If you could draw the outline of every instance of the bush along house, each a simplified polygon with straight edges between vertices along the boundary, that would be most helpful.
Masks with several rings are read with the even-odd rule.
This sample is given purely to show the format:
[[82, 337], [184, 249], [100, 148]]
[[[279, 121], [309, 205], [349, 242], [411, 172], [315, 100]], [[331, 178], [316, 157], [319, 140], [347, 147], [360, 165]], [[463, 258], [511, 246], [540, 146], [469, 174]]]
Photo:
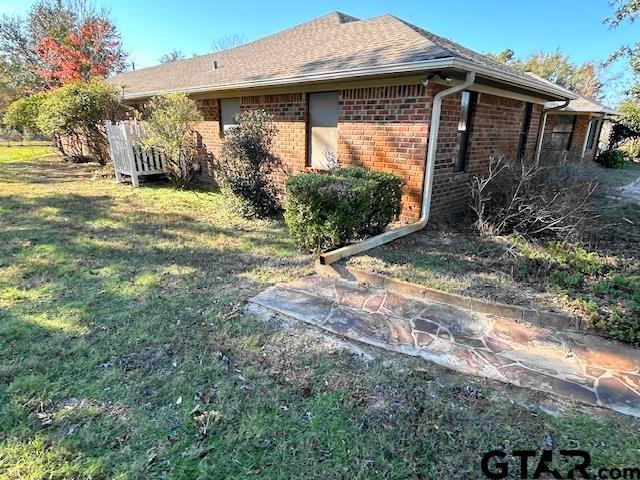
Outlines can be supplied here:
[[[558, 148], [585, 153], [591, 158], [602, 118], [607, 115], [606, 106], [597, 111], [573, 93], [543, 79], [520, 72], [390, 15], [363, 20], [335, 12], [233, 49], [119, 74], [109, 81], [122, 91], [124, 100], [132, 105], [140, 104], [158, 93], [185, 92], [197, 101], [205, 119], [196, 126], [202, 179], [211, 181], [224, 132], [234, 121], [234, 115], [247, 109], [264, 109], [273, 114], [279, 131], [273, 149], [282, 164], [282, 176], [300, 171], [325, 169], [336, 160], [339, 166], [357, 166], [396, 173], [406, 180], [401, 218], [408, 222], [425, 222], [429, 210], [440, 215], [466, 206], [471, 176], [485, 172], [491, 156], [504, 155], [531, 157]], [[565, 108], [547, 111], [558, 104]]]

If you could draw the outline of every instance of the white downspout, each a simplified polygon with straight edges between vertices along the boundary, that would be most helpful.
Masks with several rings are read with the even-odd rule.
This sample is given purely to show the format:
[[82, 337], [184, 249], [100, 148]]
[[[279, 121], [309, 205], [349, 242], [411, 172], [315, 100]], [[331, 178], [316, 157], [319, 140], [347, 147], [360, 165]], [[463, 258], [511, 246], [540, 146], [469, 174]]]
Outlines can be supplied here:
[[320, 263], [324, 265], [330, 264], [340, 259], [357, 254], [375, 247], [385, 244], [419, 230], [425, 227], [429, 219], [435, 162], [441, 110], [442, 98], [466, 89], [475, 82], [475, 72], [467, 72], [464, 82], [439, 92], [433, 98], [430, 127], [424, 176], [421, 215], [420, 219], [416, 222], [395, 230], [388, 231], [355, 244], [346, 246], [320, 255]]
[[546, 127], [547, 113], [543, 108], [543, 115], [538, 134], [535, 156], [535, 162], [539, 161], [543, 140], [544, 132]]

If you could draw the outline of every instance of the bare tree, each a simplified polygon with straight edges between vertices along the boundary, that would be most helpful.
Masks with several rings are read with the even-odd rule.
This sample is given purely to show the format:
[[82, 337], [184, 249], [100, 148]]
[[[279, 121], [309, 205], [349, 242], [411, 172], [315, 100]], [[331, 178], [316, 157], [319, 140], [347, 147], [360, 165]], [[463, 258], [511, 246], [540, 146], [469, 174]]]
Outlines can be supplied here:
[[237, 34], [228, 34], [213, 41], [212, 46], [213, 50], [218, 51], [222, 51], [231, 49], [242, 45], [246, 43], [245, 35]]
[[160, 63], [167, 63], [176, 61], [181, 60], [185, 58], [185, 54], [182, 52], [176, 49], [173, 50], [161, 56], [159, 60]]

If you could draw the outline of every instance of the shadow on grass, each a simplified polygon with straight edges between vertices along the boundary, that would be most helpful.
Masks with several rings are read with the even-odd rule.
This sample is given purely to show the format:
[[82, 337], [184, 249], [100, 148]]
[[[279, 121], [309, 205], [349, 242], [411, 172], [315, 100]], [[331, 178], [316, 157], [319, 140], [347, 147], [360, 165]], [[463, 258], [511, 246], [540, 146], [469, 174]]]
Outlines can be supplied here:
[[[0, 341], [1, 377], [6, 388], [0, 388], [1, 448], [42, 435], [54, 439], [79, 458], [106, 458], [101, 436], [109, 436], [119, 448], [117, 438], [132, 430], [128, 423], [143, 425], [141, 410], [162, 410], [156, 414], [163, 435], [170, 435], [173, 428], [192, 430], [190, 417], [176, 419], [176, 398], [182, 395], [189, 399], [216, 379], [224, 382], [229, 374], [221, 368], [217, 353], [236, 344], [252, 347], [268, 329], [242, 317], [241, 308], [247, 298], [276, 281], [291, 279], [309, 266], [310, 258], [295, 253], [282, 225], [238, 221], [239, 227], [203, 221], [186, 214], [138, 209], [108, 195], [57, 194], [39, 197], [0, 196]], [[92, 424], [95, 435], [81, 439], [63, 436], [58, 429], [72, 426], [73, 422], [61, 418], [54, 432], [40, 421], [38, 415], [63, 416], [68, 408], [59, 406], [73, 399], [83, 399], [82, 405], [124, 405], [114, 422], [94, 419], [76, 420], [84, 425]], [[136, 431], [137, 440], [149, 447], [157, 441], [157, 431], [152, 436], [143, 429]]]
[[95, 171], [99, 171], [105, 168], [96, 163], [76, 164], [64, 161], [61, 157], [51, 156], [56, 159], [52, 162], [50, 158], [44, 158], [17, 162], [0, 163], [0, 176], [3, 177], [3, 183], [38, 184], [52, 184], [76, 182], [80, 181], [87, 180], [88, 175]]
[[[384, 358], [368, 363], [345, 351], [327, 348], [318, 337], [275, 327], [242, 313], [245, 300], [272, 283], [309, 272], [312, 258], [297, 254], [281, 223], [246, 222], [230, 214], [202, 215], [201, 208], [220, 208], [205, 191], [201, 198], [150, 188], [120, 196], [121, 187], [100, 183], [95, 195], [82, 193], [93, 185], [87, 182], [67, 193], [37, 194], [50, 189], [33, 184], [33, 195], [0, 195], [0, 476], [11, 478], [235, 478], [260, 475], [265, 478], [334, 477], [379, 478], [447, 478], [453, 472], [462, 479], [478, 476], [477, 456], [505, 439], [520, 448], [535, 447], [548, 435], [561, 447], [578, 441], [584, 448], [604, 449], [614, 465], [630, 465], [637, 454], [637, 425], [607, 418], [567, 427], [563, 422], [513, 403], [513, 388], [504, 402], [472, 398], [461, 392], [471, 380], [487, 392], [488, 382], [445, 372], [442, 368], [408, 359], [399, 360], [401, 368]], [[449, 260], [437, 258], [438, 269]], [[460, 270], [468, 268], [460, 255]]]
[[513, 281], [513, 277], [520, 265], [509, 252], [506, 244], [491, 238], [485, 238], [475, 235], [468, 231], [458, 232], [454, 229], [442, 231], [438, 228], [428, 227], [425, 231], [414, 234], [352, 258], [347, 263], [353, 267], [366, 269], [430, 287], [464, 295], [484, 297], [491, 300], [528, 306], [532, 305], [531, 286], [524, 292], [521, 284]]

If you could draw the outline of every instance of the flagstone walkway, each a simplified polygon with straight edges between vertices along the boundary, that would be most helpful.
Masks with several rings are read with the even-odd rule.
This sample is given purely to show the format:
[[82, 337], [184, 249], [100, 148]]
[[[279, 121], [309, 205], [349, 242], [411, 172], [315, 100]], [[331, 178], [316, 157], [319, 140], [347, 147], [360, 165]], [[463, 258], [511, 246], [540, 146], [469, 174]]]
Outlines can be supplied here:
[[477, 313], [455, 306], [415, 299], [342, 279], [311, 275], [287, 284], [271, 287], [252, 299], [253, 303], [344, 337], [424, 359], [464, 373], [482, 376], [608, 408], [640, 418], [640, 350], [620, 343], [593, 336], [567, 332], [557, 332], [503, 318]]

